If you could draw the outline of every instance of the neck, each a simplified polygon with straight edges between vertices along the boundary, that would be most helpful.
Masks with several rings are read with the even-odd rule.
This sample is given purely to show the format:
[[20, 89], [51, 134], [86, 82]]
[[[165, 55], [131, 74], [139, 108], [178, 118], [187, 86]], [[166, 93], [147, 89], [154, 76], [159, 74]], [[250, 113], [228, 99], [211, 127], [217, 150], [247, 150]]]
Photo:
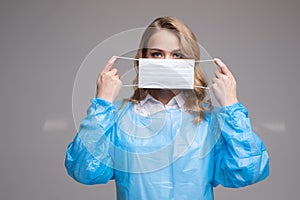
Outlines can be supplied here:
[[161, 103], [165, 105], [175, 96], [180, 92], [176, 90], [164, 89], [150, 89], [148, 90], [150, 95], [154, 98], [161, 102]]

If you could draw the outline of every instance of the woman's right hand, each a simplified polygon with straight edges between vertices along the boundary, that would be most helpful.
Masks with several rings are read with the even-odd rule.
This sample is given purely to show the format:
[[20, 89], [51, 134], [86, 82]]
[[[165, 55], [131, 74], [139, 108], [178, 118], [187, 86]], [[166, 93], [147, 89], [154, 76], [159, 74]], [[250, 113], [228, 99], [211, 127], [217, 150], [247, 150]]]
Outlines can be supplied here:
[[117, 73], [117, 69], [112, 67], [115, 62], [117, 58], [118, 57], [113, 56], [108, 62], [104, 69], [102, 71], [99, 75], [97, 81], [97, 92], [96, 97], [98, 97], [110, 102], [114, 101], [118, 95], [122, 85], [122, 83], [118, 74]]

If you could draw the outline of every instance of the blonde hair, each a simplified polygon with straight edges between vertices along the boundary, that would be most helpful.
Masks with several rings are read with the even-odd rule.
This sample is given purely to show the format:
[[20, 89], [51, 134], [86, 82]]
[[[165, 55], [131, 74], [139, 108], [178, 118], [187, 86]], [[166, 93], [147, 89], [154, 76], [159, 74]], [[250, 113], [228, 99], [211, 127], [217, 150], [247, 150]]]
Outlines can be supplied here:
[[[147, 49], [148, 42], [152, 35], [157, 32], [163, 30], [168, 30], [175, 34], [178, 37], [180, 45], [180, 49], [184, 59], [191, 59], [200, 60], [200, 51], [198, 43], [196, 38], [192, 31], [182, 22], [176, 18], [168, 16], [169, 17], [161, 17], [154, 20], [146, 29], [143, 34], [136, 56], [137, 59], [146, 57]], [[205, 88], [196, 87], [192, 90], [180, 90], [186, 94], [185, 110], [191, 113], [195, 116], [194, 123], [199, 123], [205, 116], [205, 111], [211, 109], [211, 102], [208, 100], [204, 100], [207, 92]], [[200, 86], [207, 87], [207, 82], [204, 76], [199, 67], [199, 63], [196, 63], [194, 70], [194, 86]], [[128, 100], [133, 103], [137, 103], [144, 99], [148, 93], [147, 89], [135, 87], [133, 96]], [[138, 81], [138, 76], [133, 80], [135, 85]], [[134, 64], [138, 67], [138, 61]]]

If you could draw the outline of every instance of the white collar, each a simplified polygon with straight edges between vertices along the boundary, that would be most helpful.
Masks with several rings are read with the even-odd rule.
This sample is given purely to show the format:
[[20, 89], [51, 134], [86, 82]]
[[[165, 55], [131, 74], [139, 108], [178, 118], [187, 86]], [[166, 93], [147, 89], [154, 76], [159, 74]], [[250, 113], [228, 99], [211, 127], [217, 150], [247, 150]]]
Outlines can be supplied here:
[[[180, 93], [173, 97], [166, 105], [169, 106], [173, 106], [177, 105], [179, 109], [180, 108], [181, 109], [185, 103], [186, 98], [184, 94], [182, 93], [184, 92], [180, 92]], [[151, 101], [151, 103], [153, 103], [162, 104], [162, 103], [149, 94], [147, 94], [147, 95], [144, 99], [140, 101], [140, 105], [143, 106], [147, 101]]]

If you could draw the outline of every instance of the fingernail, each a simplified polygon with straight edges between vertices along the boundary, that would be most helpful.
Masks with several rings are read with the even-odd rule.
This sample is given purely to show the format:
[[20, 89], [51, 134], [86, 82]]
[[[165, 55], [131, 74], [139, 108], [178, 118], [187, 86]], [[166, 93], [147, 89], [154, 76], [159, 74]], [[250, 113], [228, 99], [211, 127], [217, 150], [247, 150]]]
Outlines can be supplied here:
[[116, 56], [112, 56], [109, 61], [110, 64], [113, 64], [117, 57]]

